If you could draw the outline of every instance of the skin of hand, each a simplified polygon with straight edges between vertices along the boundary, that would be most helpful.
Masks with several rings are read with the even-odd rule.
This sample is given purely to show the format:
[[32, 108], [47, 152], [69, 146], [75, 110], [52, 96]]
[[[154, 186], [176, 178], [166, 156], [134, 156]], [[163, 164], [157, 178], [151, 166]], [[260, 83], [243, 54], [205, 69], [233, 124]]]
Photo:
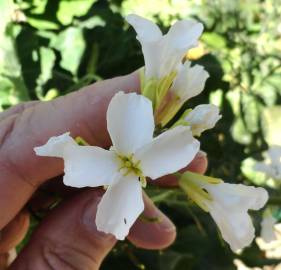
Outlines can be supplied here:
[[[135, 72], [128, 75], [99, 82], [67, 95], [48, 102], [29, 102], [18, 105], [0, 114], [0, 231], [0, 260], [5, 270], [3, 261], [7, 253], [23, 239], [29, 227], [29, 213], [23, 208], [31, 199], [38, 198], [38, 191], [48, 180], [63, 174], [63, 163], [60, 159], [36, 156], [33, 150], [35, 146], [43, 145], [52, 136], [56, 136], [69, 131], [73, 137], [80, 136], [91, 144], [106, 148], [111, 145], [106, 126], [106, 113], [108, 105], [113, 95], [120, 90], [126, 92], [139, 91], [139, 75]], [[99, 268], [104, 258], [116, 243], [114, 236], [97, 231], [95, 224], [96, 209], [104, 191], [98, 188], [93, 189], [81, 189], [71, 193], [60, 205], [50, 212], [35, 231], [27, 245], [8, 269], [16, 270], [39, 269], [61, 269], [94, 270]], [[139, 219], [135, 222], [127, 238], [132, 243], [138, 247], [148, 249], [162, 249], [170, 245], [176, 237], [176, 229], [172, 222], [162, 213], [144, 193], [145, 208], [144, 215], [150, 217], [157, 217], [160, 222], [152, 223], [147, 223]], [[203, 174], [207, 167], [207, 160], [205, 154], [199, 153], [186, 169]], [[176, 180], [175, 176], [167, 176], [155, 181], [156, 184], [164, 186], [176, 186]]]

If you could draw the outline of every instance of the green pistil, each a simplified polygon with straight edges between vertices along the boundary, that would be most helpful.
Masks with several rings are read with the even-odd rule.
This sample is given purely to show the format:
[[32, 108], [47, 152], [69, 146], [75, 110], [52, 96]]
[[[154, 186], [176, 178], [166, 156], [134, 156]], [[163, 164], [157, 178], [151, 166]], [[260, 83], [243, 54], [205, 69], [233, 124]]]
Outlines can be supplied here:
[[120, 165], [119, 170], [124, 176], [128, 176], [131, 173], [137, 176], [142, 186], [142, 187], [146, 187], [147, 182], [145, 177], [142, 173], [142, 171], [140, 167], [140, 162], [139, 160], [137, 161], [134, 160], [134, 155], [132, 154], [128, 156], [117, 155], [121, 162], [121, 167]]

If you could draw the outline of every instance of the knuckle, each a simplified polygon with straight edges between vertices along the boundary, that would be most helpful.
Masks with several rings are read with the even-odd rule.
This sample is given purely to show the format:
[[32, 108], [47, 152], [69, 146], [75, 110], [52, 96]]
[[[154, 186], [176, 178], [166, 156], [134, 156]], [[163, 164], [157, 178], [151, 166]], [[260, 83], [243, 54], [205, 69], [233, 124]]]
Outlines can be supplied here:
[[3, 146], [4, 146], [6, 141], [8, 140], [12, 133], [14, 129], [18, 116], [19, 115], [15, 114], [2, 121], [0, 127], [0, 151]]
[[0, 121], [2, 121], [9, 117], [10, 116], [21, 113], [25, 110], [36, 105], [37, 104], [41, 102], [39, 101], [27, 101], [29, 102], [24, 102], [16, 105], [2, 112], [1, 111], [0, 117]]
[[51, 244], [50, 241], [47, 245], [46, 241], [42, 250], [42, 258], [46, 266], [51, 270], [61, 269], [68, 270], [98, 270], [100, 265], [98, 261], [94, 257], [94, 256], [89, 254], [85, 251], [75, 247], [71, 247], [68, 245], [60, 244], [62, 243], [56, 244]]

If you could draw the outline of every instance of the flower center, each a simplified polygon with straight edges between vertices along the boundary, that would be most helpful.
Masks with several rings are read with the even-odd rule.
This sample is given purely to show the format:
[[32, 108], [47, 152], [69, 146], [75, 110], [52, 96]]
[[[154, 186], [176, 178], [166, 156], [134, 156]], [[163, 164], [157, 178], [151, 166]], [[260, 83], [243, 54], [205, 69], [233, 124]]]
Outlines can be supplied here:
[[126, 176], [132, 173], [133, 174], [137, 176], [143, 187], [146, 187], [147, 181], [146, 183], [146, 179], [142, 172], [140, 165], [140, 160], [135, 160], [134, 155], [132, 154], [128, 156], [125, 156], [117, 154], [118, 160], [119, 158], [120, 164], [119, 171], [125, 176]]

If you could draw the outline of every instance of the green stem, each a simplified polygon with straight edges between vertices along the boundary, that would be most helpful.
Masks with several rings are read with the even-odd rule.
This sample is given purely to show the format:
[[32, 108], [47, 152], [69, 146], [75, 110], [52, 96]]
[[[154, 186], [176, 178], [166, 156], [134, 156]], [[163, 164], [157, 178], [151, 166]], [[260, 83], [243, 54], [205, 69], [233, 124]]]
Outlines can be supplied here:
[[180, 179], [182, 175], [182, 173], [177, 172], [172, 175], [174, 176], [178, 179]]
[[82, 146], [89, 146], [89, 143], [81, 137], [79, 136], [78, 135], [75, 139], [76, 143]]
[[281, 205], [281, 197], [271, 197], [270, 199], [269, 197], [268, 204], [275, 205]]

